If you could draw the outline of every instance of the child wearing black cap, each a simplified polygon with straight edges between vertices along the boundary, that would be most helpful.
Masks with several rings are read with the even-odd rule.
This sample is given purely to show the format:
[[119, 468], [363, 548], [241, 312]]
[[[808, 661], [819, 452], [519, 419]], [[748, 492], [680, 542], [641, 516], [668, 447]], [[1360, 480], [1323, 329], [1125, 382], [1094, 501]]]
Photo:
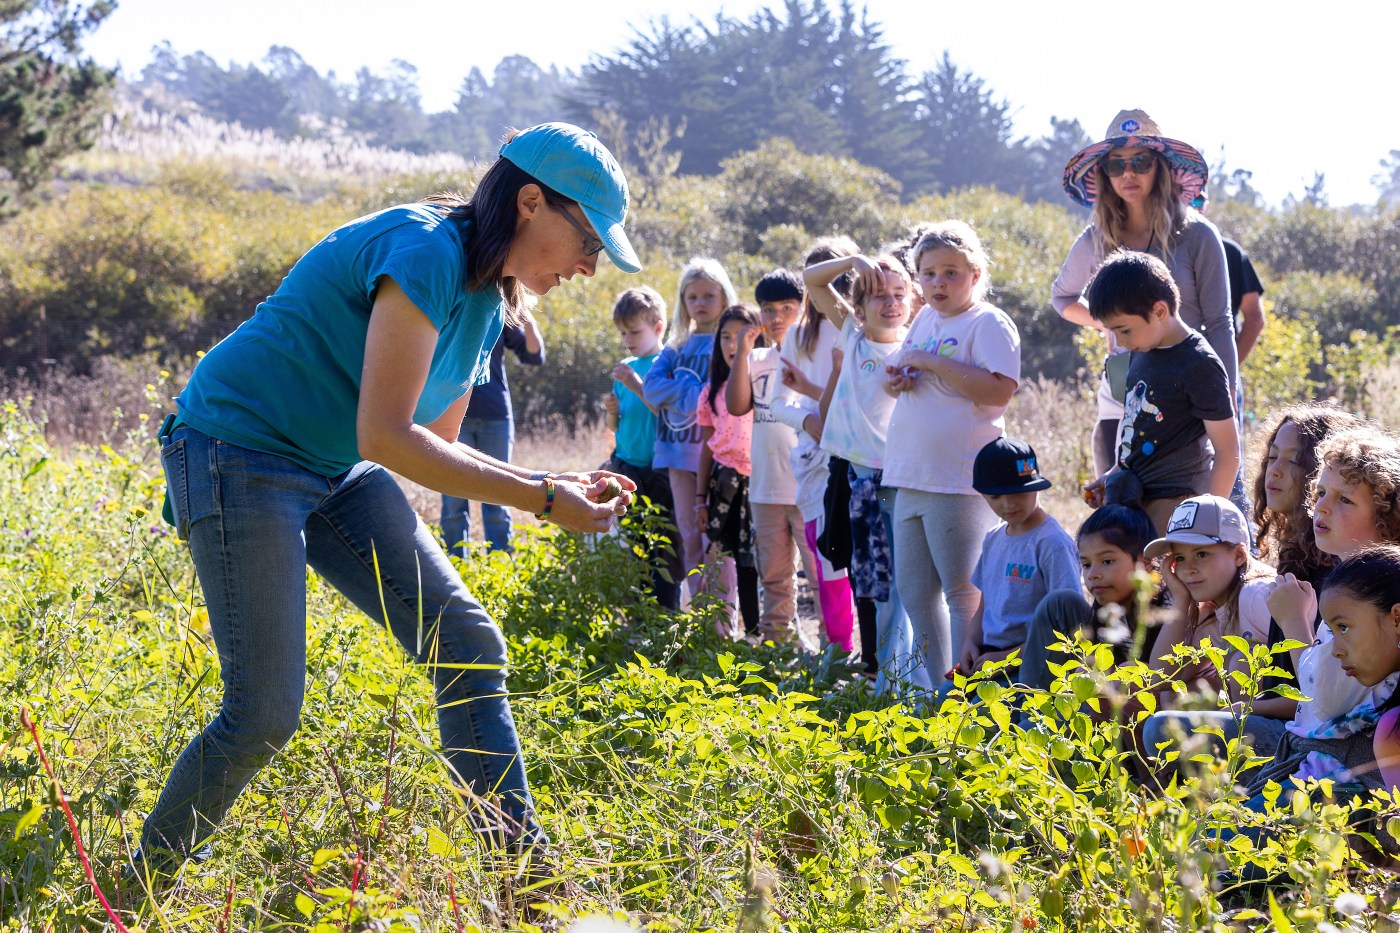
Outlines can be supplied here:
[[973, 486], [1002, 521], [986, 535], [972, 579], [982, 596], [966, 631], [955, 671], [969, 676], [987, 663], [1001, 660], [1024, 646], [1030, 621], [1043, 597], [1054, 590], [1079, 587], [1079, 564], [1076, 543], [1038, 503], [1038, 493], [1052, 484], [1039, 473], [1035, 451], [1023, 441], [1002, 437], [985, 445], [976, 456], [973, 469]]

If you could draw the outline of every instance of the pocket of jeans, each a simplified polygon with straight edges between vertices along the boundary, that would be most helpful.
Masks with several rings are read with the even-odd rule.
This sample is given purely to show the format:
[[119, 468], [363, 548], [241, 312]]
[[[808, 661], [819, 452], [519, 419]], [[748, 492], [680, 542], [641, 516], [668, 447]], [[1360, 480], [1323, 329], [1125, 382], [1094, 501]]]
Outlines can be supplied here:
[[160, 451], [160, 457], [167, 484], [167, 495], [172, 511], [176, 533], [181, 540], [188, 540], [189, 516], [186, 446], [186, 440], [182, 438], [178, 440], [167, 440]]

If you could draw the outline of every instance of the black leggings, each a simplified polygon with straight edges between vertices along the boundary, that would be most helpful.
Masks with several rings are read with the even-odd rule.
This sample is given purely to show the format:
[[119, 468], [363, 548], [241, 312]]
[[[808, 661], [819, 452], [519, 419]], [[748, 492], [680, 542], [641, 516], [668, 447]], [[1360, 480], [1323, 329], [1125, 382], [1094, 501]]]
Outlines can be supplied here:
[[878, 638], [876, 625], [877, 611], [877, 603], [874, 599], [866, 597], [856, 597], [855, 604], [861, 644], [861, 655], [865, 672], [872, 676], [878, 674], [877, 647]]

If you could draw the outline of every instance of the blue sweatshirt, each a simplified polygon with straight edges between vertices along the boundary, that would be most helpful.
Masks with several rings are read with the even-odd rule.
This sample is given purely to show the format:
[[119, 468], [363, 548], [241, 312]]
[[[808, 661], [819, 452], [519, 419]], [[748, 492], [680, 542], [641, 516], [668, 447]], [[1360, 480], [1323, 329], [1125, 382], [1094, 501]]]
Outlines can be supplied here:
[[708, 387], [714, 334], [693, 334], [679, 351], [669, 345], [662, 351], [645, 377], [643, 391], [646, 400], [657, 407], [657, 432], [652, 468], [657, 470], [672, 468], [694, 471], [699, 469], [701, 430], [696, 421], [696, 410], [703, 390]]

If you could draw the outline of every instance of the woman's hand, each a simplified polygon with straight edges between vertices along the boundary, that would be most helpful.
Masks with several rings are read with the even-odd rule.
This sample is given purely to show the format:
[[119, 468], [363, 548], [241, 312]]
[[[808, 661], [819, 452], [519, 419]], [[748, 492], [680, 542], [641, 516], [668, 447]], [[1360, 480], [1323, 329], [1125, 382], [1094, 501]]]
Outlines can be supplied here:
[[616, 517], [626, 512], [626, 506], [618, 503], [631, 500], [628, 493], [614, 501], [599, 503], [590, 498], [593, 487], [559, 477], [554, 477], [555, 495], [553, 505], [546, 520], [569, 531], [592, 533], [604, 533], [608, 531]]
[[[618, 516], [624, 515], [634, 500], [634, 494], [637, 489], [636, 483], [625, 475], [604, 470], [587, 472], [574, 472], [558, 474], [552, 474], [557, 486], [561, 482], [574, 484], [583, 488], [585, 499], [591, 503], [610, 507], [612, 513]], [[604, 497], [610, 490], [610, 481], [615, 482], [622, 492]]]
[[820, 387], [785, 359], [780, 359], [782, 369], [781, 380], [783, 385], [789, 389], [808, 398], [815, 400], [820, 398], [821, 392]]

